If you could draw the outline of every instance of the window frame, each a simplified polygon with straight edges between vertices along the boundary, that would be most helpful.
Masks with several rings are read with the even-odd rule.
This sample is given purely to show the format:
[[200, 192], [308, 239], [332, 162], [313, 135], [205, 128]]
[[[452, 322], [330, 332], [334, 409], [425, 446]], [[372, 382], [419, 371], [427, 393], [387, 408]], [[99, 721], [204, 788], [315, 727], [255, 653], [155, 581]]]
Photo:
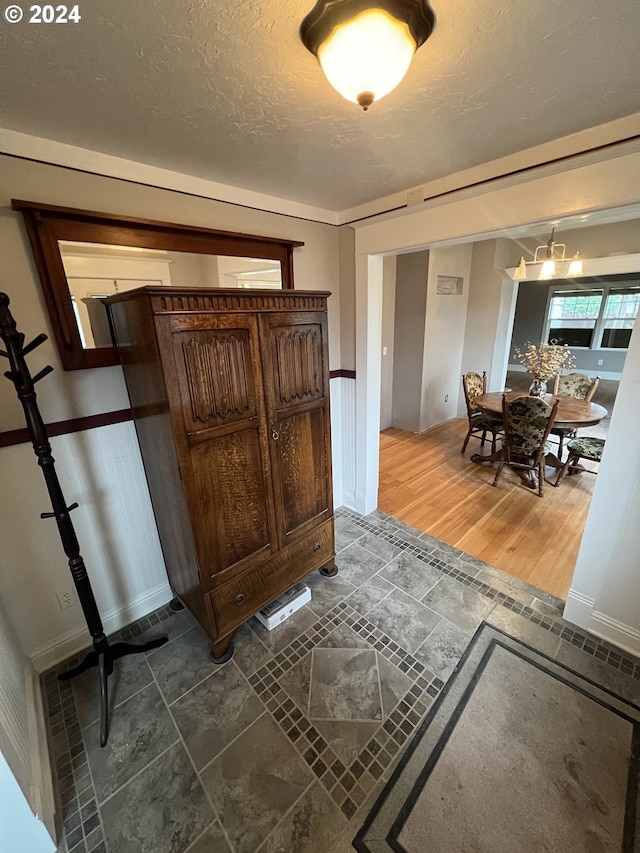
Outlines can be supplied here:
[[[602, 291], [602, 297], [598, 315], [594, 325], [591, 345], [587, 347], [572, 345], [570, 349], [582, 351], [627, 352], [629, 347], [609, 347], [601, 346], [605, 328], [605, 314], [607, 302], [612, 291], [629, 290], [640, 288], [640, 277], [635, 277], [631, 280], [604, 281], [601, 279], [577, 280], [565, 280], [549, 285], [547, 295], [542, 340], [548, 341], [551, 330], [551, 305], [553, 297], [565, 291], [575, 292], [580, 290], [589, 291]], [[640, 316], [640, 309], [635, 318], [636, 322]]]

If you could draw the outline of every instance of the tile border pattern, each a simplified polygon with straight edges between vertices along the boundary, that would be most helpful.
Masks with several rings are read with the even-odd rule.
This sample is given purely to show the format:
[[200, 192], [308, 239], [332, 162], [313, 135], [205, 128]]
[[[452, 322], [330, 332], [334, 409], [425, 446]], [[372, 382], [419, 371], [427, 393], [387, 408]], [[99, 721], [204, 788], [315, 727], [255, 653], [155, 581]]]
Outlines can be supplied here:
[[[65, 661], [40, 676], [51, 748], [54, 773], [54, 791], [57, 802], [57, 814], [61, 823], [59, 830], [61, 840], [58, 849], [62, 853], [107, 853], [106, 843], [97, 805], [97, 798], [84, 744], [72, 688], [72, 681], [58, 681], [58, 675], [79, 664], [84, 657], [84, 652]], [[145, 616], [110, 637], [110, 641], [131, 641], [139, 637], [147, 630], [160, 626], [175, 613], [167, 605]]]
[[[365, 532], [373, 533], [403, 551], [407, 552], [416, 557], [426, 564], [434, 567], [444, 574], [448, 575], [481, 594], [557, 636], [613, 668], [640, 682], [640, 663], [609, 644], [579, 630], [564, 620], [551, 617], [542, 613], [495, 588], [477, 579], [473, 574], [465, 572], [459, 565], [452, 566], [432, 554], [395, 534], [380, 524], [375, 524], [351, 510], [341, 507], [337, 515], [360, 528]], [[463, 561], [467, 555], [458, 549], [447, 545], [447, 551], [453, 558]], [[389, 526], [397, 525], [396, 520], [386, 516], [386, 521]], [[420, 537], [420, 531], [416, 530], [415, 536]], [[402, 528], [397, 528], [400, 534]]]
[[[415, 731], [445, 684], [412, 655], [346, 603], [340, 602], [246, 679], [276, 722], [346, 818], [350, 821], [385, 772]], [[411, 685], [349, 765], [344, 764], [322, 737], [308, 717], [280, 685], [279, 679], [311, 653], [318, 643], [343, 624], [349, 627], [382, 656], [392, 663], [410, 679]], [[60, 811], [64, 816], [64, 840], [58, 850], [73, 853], [106, 853], [107, 849], [96, 803], [97, 799], [78, 720], [71, 682], [58, 680], [58, 675], [77, 664], [83, 657], [78, 655], [42, 676], [50, 733], [58, 738], [66, 732], [66, 740], [55, 764]], [[150, 627], [159, 626], [173, 614], [166, 606], [123, 629], [113, 639], [136, 639]]]
[[[432, 674], [413, 656], [345, 602], [340, 602], [246, 679], [347, 820], [351, 819], [409, 740], [444, 686], [444, 682]], [[338, 758], [303, 711], [280, 684], [279, 679], [310, 653], [318, 643], [342, 624], [351, 628], [374, 649], [409, 677], [412, 684], [375, 733], [347, 766]], [[55, 789], [62, 823], [60, 853], [108, 853], [70, 681], [58, 681], [58, 675], [80, 662], [80, 654], [41, 675], [50, 738], [56, 747], [55, 770]], [[468, 572], [463, 569], [466, 553], [447, 545], [446, 552], [416, 544], [419, 534], [378, 512], [375, 522], [342, 506], [335, 514], [364, 532], [371, 533], [497, 603], [591, 655], [606, 665], [640, 681], [640, 664], [613, 647], [576, 629], [564, 620], [547, 615], [476, 578], [477, 566], [470, 563]], [[176, 614], [166, 605], [113, 635], [112, 640], [132, 641]], [[410, 530], [412, 542], [401, 538]]]
[[[430, 706], [442, 689], [444, 682], [432, 674], [414, 657], [346, 603], [342, 601], [249, 677], [249, 683], [264, 702], [277, 723], [302, 756], [346, 818], [350, 820], [407, 740], [411, 737]], [[335, 629], [345, 623], [379, 653], [409, 677], [412, 684], [374, 734], [348, 766], [344, 765], [314, 727], [313, 723], [280, 685], [278, 679], [311, 653], [312, 649]]]

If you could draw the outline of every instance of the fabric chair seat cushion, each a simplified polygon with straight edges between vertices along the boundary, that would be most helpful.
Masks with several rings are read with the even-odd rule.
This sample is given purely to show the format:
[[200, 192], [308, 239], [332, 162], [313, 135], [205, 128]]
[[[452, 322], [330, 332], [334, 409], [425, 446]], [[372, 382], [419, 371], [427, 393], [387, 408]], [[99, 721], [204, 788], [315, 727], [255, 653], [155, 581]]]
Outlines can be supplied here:
[[565, 436], [569, 436], [573, 435], [577, 432], [577, 428], [563, 428], [559, 427], [557, 428], [555, 427], [551, 429], [551, 434], [555, 435], [559, 435], [561, 434]]
[[[544, 446], [544, 454], [550, 454], [554, 452], [554, 445], [547, 441], [545, 441]], [[532, 460], [534, 457], [533, 455], [525, 452], [523, 452], [522, 456], [523, 460], [525, 458]], [[514, 448], [514, 449], [517, 454], [517, 448]]]
[[604, 439], [592, 437], [582, 437], [571, 440], [567, 445], [568, 452], [581, 458], [600, 462], [605, 441]]
[[470, 422], [474, 430], [478, 430], [482, 429], [493, 430], [498, 429], [502, 430], [503, 427], [502, 420], [480, 412], [471, 416]]

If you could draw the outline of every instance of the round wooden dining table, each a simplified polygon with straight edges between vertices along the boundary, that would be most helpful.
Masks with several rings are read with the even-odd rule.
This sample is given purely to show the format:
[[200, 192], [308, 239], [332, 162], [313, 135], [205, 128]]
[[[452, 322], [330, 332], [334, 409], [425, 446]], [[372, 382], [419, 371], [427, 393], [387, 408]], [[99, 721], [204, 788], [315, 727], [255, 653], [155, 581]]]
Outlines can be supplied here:
[[[558, 407], [553, 427], [563, 429], [577, 429], [595, 425], [609, 415], [607, 409], [598, 404], [567, 396], [557, 395]], [[484, 393], [476, 398], [476, 405], [485, 413], [501, 419], [503, 414], [502, 405], [503, 396], [510, 401], [522, 396], [527, 396], [526, 391]], [[481, 463], [497, 461], [501, 456], [501, 449], [490, 455], [474, 454], [471, 458], [472, 462]], [[562, 468], [562, 463], [555, 454], [548, 453], [545, 459], [545, 464], [557, 468]], [[545, 394], [544, 400], [552, 407], [557, 396], [552, 394]]]
[[[608, 413], [607, 409], [598, 404], [567, 396], [558, 395], [558, 408], [553, 427], [565, 429], [580, 428], [597, 424], [605, 418]], [[511, 391], [509, 392], [493, 392], [480, 395], [476, 401], [479, 408], [487, 414], [502, 418], [502, 400], [504, 395], [508, 401], [527, 395], [525, 391]], [[551, 394], [545, 394], [544, 400], [552, 407], [557, 396]]]

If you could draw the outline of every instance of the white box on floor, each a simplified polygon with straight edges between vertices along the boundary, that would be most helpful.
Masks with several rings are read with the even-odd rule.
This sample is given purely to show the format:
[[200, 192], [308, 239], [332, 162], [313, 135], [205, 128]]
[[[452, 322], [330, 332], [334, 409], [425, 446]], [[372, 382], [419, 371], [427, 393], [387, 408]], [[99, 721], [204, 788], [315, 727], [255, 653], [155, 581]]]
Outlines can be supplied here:
[[266, 606], [256, 614], [257, 619], [270, 631], [288, 618], [305, 604], [311, 600], [311, 592], [308, 586], [304, 585], [299, 585], [293, 587]]

